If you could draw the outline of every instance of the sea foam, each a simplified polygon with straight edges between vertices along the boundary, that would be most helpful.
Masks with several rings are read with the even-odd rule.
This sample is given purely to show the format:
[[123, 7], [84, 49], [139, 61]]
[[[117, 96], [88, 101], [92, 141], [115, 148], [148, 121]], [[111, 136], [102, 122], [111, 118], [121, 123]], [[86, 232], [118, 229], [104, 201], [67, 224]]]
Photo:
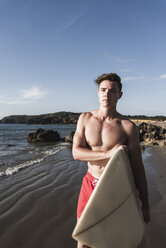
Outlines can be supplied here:
[[36, 159], [21, 163], [21, 164], [10, 167], [7, 167], [9, 168], [2, 170], [4, 171], [0, 171], [0, 177], [4, 176], [8, 176], [13, 175], [13, 174], [18, 172], [20, 170], [33, 165], [41, 162], [47, 157], [55, 154], [61, 150], [66, 148], [67, 144], [65, 143], [60, 144], [62, 145], [56, 146], [54, 148], [47, 150], [41, 152], [42, 155], [43, 153], [43, 157]]

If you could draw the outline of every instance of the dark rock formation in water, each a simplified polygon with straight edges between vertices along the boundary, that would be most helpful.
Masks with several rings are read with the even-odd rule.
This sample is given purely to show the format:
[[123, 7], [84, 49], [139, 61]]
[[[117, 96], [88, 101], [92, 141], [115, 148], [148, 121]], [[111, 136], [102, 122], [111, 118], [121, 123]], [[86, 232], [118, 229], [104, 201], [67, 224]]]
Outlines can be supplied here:
[[66, 112], [57, 112], [57, 113], [38, 115], [32, 115], [34, 116], [28, 115], [14, 115], [6, 117], [3, 118], [0, 122], [1, 123], [21, 124], [76, 124], [80, 113]]
[[73, 142], [73, 138], [75, 133], [73, 130], [72, 132], [68, 134], [65, 138], [65, 142], [72, 143]]
[[34, 142], [32, 143], [37, 142], [56, 142], [61, 140], [60, 137], [59, 133], [57, 131], [47, 130], [46, 130], [39, 128], [36, 132], [32, 133], [31, 132], [28, 136], [28, 142]]
[[143, 122], [139, 126], [139, 136], [140, 142], [142, 142], [149, 145], [166, 145], [166, 129], [163, 128], [158, 126]]
[[[143, 122], [139, 126], [139, 138], [140, 142], [146, 145], [159, 145], [161, 146], [166, 145], [166, 129], [163, 128], [158, 126]], [[34, 133], [30, 133], [28, 136], [28, 141], [31, 142], [55, 142], [63, 139], [60, 138], [60, 137], [58, 132], [50, 130], [45, 130], [40, 128]], [[67, 135], [63, 140], [66, 142], [71, 143], [73, 142], [73, 138], [75, 131], [73, 131]]]
[[[143, 122], [139, 126], [139, 138], [140, 142], [144, 143], [146, 145], [159, 145], [161, 146], [166, 145], [166, 129], [163, 128], [158, 126]], [[73, 141], [73, 137], [75, 132], [71, 132], [65, 139], [66, 142], [72, 143]]]

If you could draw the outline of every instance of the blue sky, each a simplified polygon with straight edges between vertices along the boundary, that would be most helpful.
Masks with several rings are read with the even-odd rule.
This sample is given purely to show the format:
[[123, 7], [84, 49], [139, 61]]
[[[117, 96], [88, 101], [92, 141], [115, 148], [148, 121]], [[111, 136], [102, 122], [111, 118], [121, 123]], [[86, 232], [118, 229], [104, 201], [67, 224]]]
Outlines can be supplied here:
[[99, 75], [106, 72], [115, 72], [121, 76], [123, 85], [123, 96], [118, 105], [118, 111], [124, 114], [166, 115], [166, 14], [166, 0], [160, 0], [83, 0], [0, 0], [0, 84], [1, 88], [0, 95], [0, 118], [14, 114], [27, 114], [31, 115], [64, 111], [80, 112], [92, 110], [98, 108], [97, 87], [93, 81]]

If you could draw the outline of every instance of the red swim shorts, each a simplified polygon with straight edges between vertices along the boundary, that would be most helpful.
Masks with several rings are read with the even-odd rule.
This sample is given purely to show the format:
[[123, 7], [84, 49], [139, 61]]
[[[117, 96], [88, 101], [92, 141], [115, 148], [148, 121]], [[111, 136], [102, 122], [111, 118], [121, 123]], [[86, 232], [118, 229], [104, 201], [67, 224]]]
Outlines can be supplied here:
[[92, 176], [90, 172], [88, 171], [86, 175], [85, 175], [83, 179], [81, 188], [79, 197], [78, 201], [77, 212], [77, 216], [79, 219], [81, 215], [91, 195], [99, 179], [96, 178]]

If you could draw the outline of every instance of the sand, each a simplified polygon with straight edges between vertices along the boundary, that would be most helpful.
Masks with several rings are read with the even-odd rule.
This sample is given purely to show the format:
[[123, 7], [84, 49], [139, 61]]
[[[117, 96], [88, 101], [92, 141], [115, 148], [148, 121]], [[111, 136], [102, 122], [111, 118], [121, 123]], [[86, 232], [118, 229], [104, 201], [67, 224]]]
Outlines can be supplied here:
[[158, 248], [156, 247], [162, 248], [166, 247], [166, 234], [165, 236], [166, 230], [166, 179], [165, 181], [166, 175], [166, 148], [164, 147], [152, 147], [154, 148], [150, 148], [146, 149], [152, 154], [152, 156], [145, 159], [144, 163], [146, 170], [147, 178], [148, 182], [149, 196], [150, 206], [151, 218], [150, 223], [146, 225], [145, 233], [144, 238], [139, 248]]
[[0, 248], [59, 248], [76, 247], [76, 242], [70, 237], [76, 221], [76, 213], [77, 201], [82, 179], [87, 169], [86, 163], [74, 161], [71, 154], [71, 149], [64, 149], [54, 156], [49, 157], [43, 162], [38, 165], [37, 164], [20, 171], [12, 176], [2, 178], [0, 185], [1, 192], [0, 197]]
[[[76, 213], [77, 201], [82, 179], [86, 172], [87, 166], [85, 162], [74, 161], [71, 154], [71, 148], [61, 151], [54, 156], [49, 157], [39, 165], [35, 165], [25, 169], [11, 176], [3, 178], [0, 183], [1, 194], [0, 197], [0, 248], [76, 248], [76, 242], [71, 237], [76, 221]], [[142, 243], [139, 248], [158, 248], [166, 247], [166, 194], [166, 148], [162, 147], [152, 147], [146, 149], [152, 156], [147, 157], [144, 161], [146, 170], [149, 190], [149, 194], [151, 214], [151, 220], [150, 224], [146, 225], [145, 235]]]

